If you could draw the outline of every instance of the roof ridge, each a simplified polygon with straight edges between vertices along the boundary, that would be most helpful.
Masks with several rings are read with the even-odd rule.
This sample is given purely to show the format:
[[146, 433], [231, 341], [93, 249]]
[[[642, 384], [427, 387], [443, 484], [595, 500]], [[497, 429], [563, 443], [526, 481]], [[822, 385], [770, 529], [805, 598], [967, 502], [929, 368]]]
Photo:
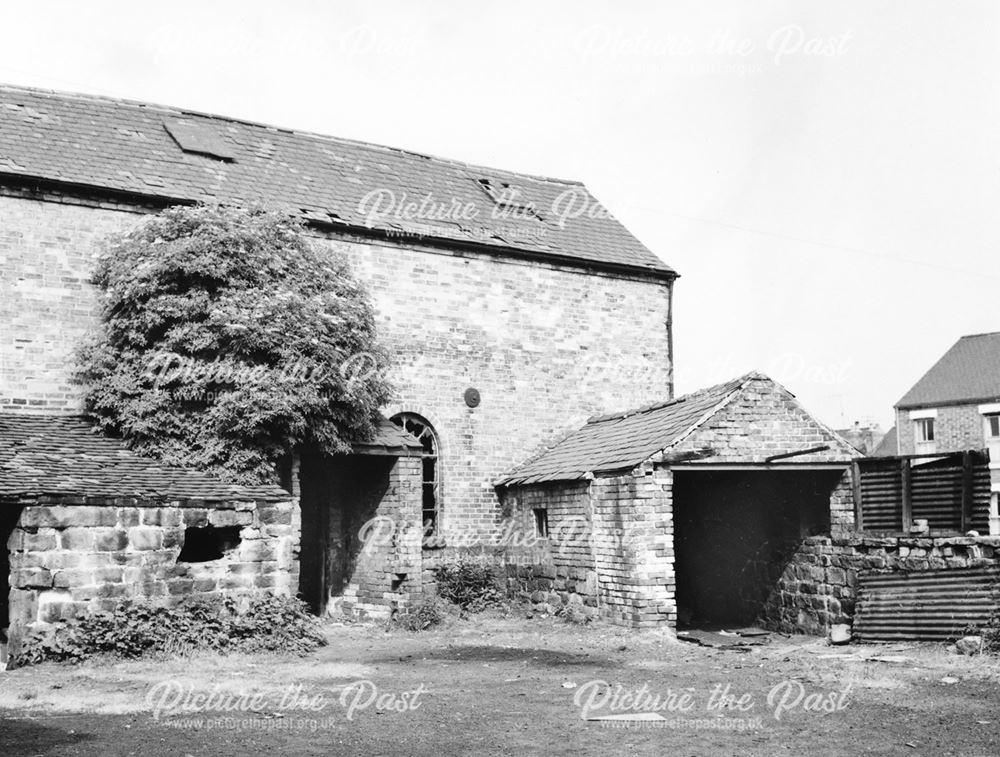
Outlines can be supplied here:
[[628, 410], [594, 416], [587, 419], [587, 425], [623, 419], [633, 416], [655, 411], [677, 404], [689, 401], [721, 389], [729, 385], [739, 383], [739, 389], [748, 381], [754, 378], [763, 378], [773, 380], [759, 371], [753, 370], [747, 373], [730, 380], [696, 390], [667, 401], [651, 404]]
[[992, 336], [1000, 336], [1000, 331], [995, 331], [993, 332], [985, 332], [981, 333], [964, 335], [959, 338], [961, 339], [966, 339], [983, 337]]
[[121, 97], [0, 83], [0, 91], [23, 92], [66, 99], [107, 102], [178, 116], [190, 116], [278, 131], [338, 143], [343, 143], [391, 153], [399, 153], [471, 170], [569, 186], [586, 186], [582, 181], [518, 172], [459, 160], [408, 149], [348, 138], [241, 118], [169, 105]]

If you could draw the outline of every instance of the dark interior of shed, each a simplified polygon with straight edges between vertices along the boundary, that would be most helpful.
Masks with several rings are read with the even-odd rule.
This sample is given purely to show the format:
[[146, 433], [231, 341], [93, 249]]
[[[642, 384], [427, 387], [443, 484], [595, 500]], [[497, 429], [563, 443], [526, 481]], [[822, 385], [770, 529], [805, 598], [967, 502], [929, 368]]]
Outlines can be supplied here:
[[841, 471], [815, 470], [732, 470], [728, 471], [675, 471], [673, 492], [676, 586], [679, 627], [737, 628], [753, 625], [793, 552], [804, 537], [830, 531], [830, 496], [841, 476]]

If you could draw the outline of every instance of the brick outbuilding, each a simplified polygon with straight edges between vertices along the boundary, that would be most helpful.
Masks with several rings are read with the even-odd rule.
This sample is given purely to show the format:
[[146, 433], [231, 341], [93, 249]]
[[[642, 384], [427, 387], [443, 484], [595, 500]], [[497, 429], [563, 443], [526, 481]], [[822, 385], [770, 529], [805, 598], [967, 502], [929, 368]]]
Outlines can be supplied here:
[[[781, 599], [773, 596], [785, 566], [803, 539], [814, 535], [847, 532], [855, 523], [849, 465], [860, 454], [829, 428], [807, 413], [786, 389], [762, 374], [752, 373], [730, 382], [630, 412], [597, 417], [500, 481], [498, 486], [512, 531], [533, 532], [538, 540], [522, 556], [513, 548], [508, 556], [512, 580], [538, 600], [558, 605], [575, 602], [616, 623], [636, 627], [676, 626], [678, 620], [742, 625], [782, 615]], [[828, 607], [809, 610], [826, 618]]]

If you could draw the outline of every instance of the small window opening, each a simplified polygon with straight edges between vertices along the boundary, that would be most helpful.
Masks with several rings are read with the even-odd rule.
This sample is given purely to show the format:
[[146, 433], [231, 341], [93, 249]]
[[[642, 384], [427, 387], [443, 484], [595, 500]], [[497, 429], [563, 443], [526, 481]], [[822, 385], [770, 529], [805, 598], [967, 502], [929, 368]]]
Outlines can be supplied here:
[[407, 577], [407, 573], [396, 573], [391, 581], [391, 591], [395, 592], [400, 590]]
[[240, 543], [240, 527], [209, 527], [193, 527], [185, 529], [184, 543], [181, 551], [177, 558], [178, 562], [196, 563], [213, 561], [222, 558], [225, 554], [234, 550]]
[[987, 436], [989, 438], [996, 439], [1000, 438], [1000, 414], [991, 414], [986, 416]]
[[916, 421], [917, 442], [924, 443], [933, 442], [935, 439], [935, 426], [933, 418], [923, 418]]
[[535, 533], [537, 537], [543, 538], [547, 538], [549, 534], [547, 513], [547, 509], [543, 508], [533, 508], [535, 527]]

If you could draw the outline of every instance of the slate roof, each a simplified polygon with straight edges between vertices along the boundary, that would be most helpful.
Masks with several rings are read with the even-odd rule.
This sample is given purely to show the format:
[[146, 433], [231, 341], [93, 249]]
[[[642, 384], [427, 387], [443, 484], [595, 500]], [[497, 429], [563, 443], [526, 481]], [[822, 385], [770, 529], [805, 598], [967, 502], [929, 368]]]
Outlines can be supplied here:
[[245, 487], [222, 482], [205, 473], [171, 466], [130, 452], [121, 441], [99, 435], [85, 418], [78, 416], [26, 415], [0, 412], [0, 496], [57, 494], [102, 497], [132, 497], [156, 499], [249, 500], [282, 500], [291, 498], [289, 493], [276, 486]]
[[509, 475], [499, 483], [506, 485], [527, 484], [549, 481], [564, 481], [581, 479], [592, 473], [610, 472], [631, 469], [672, 444], [709, 416], [758, 373], [751, 373], [737, 379], [689, 394], [664, 403], [649, 406], [625, 413], [602, 416], [590, 419], [586, 425]]
[[897, 402], [896, 407], [902, 409], [1000, 400], [1000, 332], [964, 336]]
[[121, 441], [99, 435], [85, 418], [78, 416], [26, 415], [0, 412], [0, 497], [30, 495], [76, 495], [92, 497], [132, 497], [150, 499], [231, 501], [236, 500], [276, 501], [289, 499], [291, 494], [276, 486], [239, 486], [222, 482], [208, 474], [168, 465], [130, 452]]
[[[169, 203], [219, 201], [240, 204], [257, 201], [279, 206], [310, 220], [356, 232], [406, 232], [419, 237], [581, 263], [648, 272], [668, 278], [677, 275], [616, 220], [605, 213], [576, 212], [585, 208], [601, 207], [582, 184], [491, 169], [407, 151], [145, 103], [0, 85], [0, 174], [30, 182], [57, 182], [82, 188], [125, 192]], [[365, 197], [380, 191], [393, 193], [393, 208], [430, 197], [432, 211], [367, 218], [373, 204], [364, 205]], [[514, 202], [497, 205], [494, 194], [515, 192]], [[558, 221], [560, 208], [569, 216], [562, 225]], [[530, 203], [533, 213], [512, 206]], [[456, 213], [453, 208], [469, 206], [474, 211]]]
[[419, 440], [387, 419], [382, 418], [376, 427], [375, 435], [371, 440], [364, 442], [356, 442], [352, 445], [356, 454], [414, 455], [419, 456], [423, 454], [423, 446]]
[[870, 456], [877, 457], [896, 456], [898, 453], [898, 446], [897, 427], [893, 426], [885, 435], [876, 447], [870, 452]]

